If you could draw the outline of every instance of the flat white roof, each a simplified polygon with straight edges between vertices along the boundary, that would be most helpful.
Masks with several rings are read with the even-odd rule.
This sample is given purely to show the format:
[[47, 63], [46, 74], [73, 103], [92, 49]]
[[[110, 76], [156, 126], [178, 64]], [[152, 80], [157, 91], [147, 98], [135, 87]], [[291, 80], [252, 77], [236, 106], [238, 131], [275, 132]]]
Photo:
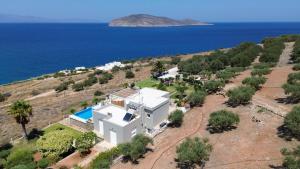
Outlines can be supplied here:
[[169, 99], [163, 96], [165, 96], [169, 94], [169, 92], [164, 91], [151, 88], [142, 88], [138, 93], [134, 95], [129, 97], [128, 100], [138, 104], [142, 104], [146, 107], [150, 109], [154, 109], [158, 107], [158, 106], [167, 102], [168, 102]]
[[[105, 119], [105, 120], [118, 125], [121, 126], [125, 126], [131, 122], [124, 121], [123, 119], [125, 115], [128, 112], [125, 109], [114, 105], [107, 105], [100, 109], [94, 111], [96, 112], [104, 115], [108, 117], [106, 118]], [[109, 112], [111, 115], [111, 117], [108, 116]]]

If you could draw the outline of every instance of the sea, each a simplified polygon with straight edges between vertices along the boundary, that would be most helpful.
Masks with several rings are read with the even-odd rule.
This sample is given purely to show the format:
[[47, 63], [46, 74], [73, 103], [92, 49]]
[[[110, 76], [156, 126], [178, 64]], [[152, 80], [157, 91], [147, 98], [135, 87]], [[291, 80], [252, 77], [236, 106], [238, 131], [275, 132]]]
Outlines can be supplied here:
[[206, 26], [161, 27], [159, 28], [127, 28], [109, 27], [108, 24], [56, 24], [0, 24], [0, 84], [5, 84], [38, 76], [49, 73], [53, 73], [65, 69], [71, 69], [79, 66], [92, 67], [104, 64], [113, 61], [121, 61], [147, 57], [171, 56], [179, 54], [193, 53], [223, 48], [232, 47], [242, 42], [259, 42], [266, 37], [272, 37], [285, 34], [300, 34], [300, 23], [214, 23], [214, 25]]

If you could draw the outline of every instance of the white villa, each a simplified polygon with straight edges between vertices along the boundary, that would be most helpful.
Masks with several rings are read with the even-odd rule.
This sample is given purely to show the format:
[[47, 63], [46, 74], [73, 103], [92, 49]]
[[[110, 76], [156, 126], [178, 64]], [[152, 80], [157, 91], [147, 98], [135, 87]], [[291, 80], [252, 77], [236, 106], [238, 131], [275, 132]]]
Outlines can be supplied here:
[[90, 130], [92, 130], [100, 137], [104, 138], [104, 140], [114, 145], [130, 141], [136, 134], [144, 133], [150, 136], [154, 136], [166, 126], [169, 113], [170, 101], [170, 94], [171, 93], [151, 88], [145, 88], [137, 90], [127, 88], [111, 94], [109, 96], [105, 102], [91, 108], [90, 109], [92, 114], [90, 119], [81, 119], [81, 114], [88, 110], [84, 110], [79, 116], [75, 114], [71, 116], [72, 121], [70, 122], [76, 125], [88, 125]]
[[108, 71], [112, 70], [112, 68], [116, 66], [121, 68], [126, 66], [120, 62], [113, 61], [115, 62], [108, 63], [103, 66], [97, 67], [96, 68], [97, 70]]

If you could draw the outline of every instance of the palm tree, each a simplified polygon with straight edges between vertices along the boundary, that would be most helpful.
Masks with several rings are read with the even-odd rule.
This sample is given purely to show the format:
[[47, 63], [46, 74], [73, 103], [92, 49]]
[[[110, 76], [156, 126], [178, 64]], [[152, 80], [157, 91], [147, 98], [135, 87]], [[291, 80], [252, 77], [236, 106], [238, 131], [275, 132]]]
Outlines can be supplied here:
[[19, 100], [15, 102], [10, 106], [8, 113], [13, 116], [18, 124], [21, 124], [24, 134], [24, 135], [28, 140], [28, 136], [26, 128], [26, 124], [28, 124], [32, 115], [32, 110], [33, 112], [32, 106], [30, 104], [23, 100]]

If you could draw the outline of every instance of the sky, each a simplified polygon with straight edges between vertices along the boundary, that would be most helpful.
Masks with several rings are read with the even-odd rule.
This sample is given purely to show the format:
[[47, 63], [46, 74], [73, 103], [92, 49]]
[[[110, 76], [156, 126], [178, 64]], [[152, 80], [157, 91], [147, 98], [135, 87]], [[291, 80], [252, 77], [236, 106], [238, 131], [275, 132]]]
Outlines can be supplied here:
[[31, 16], [42, 17], [54, 19], [79, 19], [98, 20], [102, 22], [108, 22], [112, 19], [131, 14], [135, 14], [142, 13], [169, 17], [177, 19], [182, 19], [186, 18], [195, 19], [200, 21], [213, 22], [266, 22], [283, 21], [287, 22], [300, 21], [300, 0], [0, 0], [0, 14], [7, 14]]

